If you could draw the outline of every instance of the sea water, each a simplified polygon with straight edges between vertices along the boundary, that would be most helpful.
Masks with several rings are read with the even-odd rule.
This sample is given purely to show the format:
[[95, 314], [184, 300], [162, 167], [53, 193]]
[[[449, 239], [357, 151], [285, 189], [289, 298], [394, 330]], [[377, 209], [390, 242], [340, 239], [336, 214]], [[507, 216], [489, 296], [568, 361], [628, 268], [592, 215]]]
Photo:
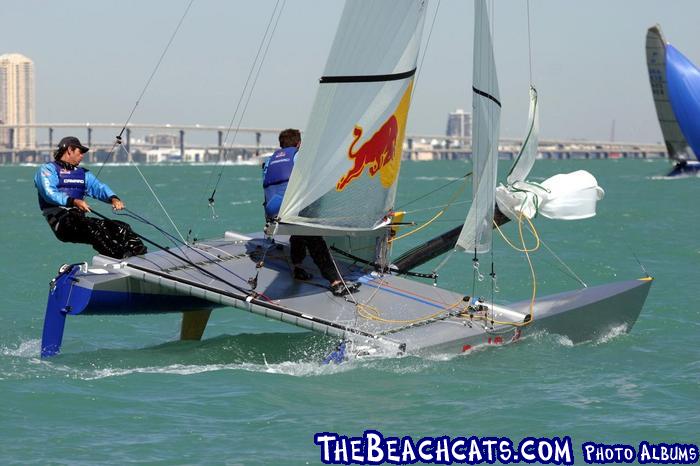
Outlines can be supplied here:
[[[533, 172], [534, 180], [583, 168], [593, 173], [607, 192], [593, 219], [565, 223], [539, 218], [534, 222], [542, 239], [579, 278], [590, 285], [654, 275], [655, 281], [638, 321], [630, 333], [614, 331], [599, 340], [576, 344], [558, 335], [538, 334], [504, 347], [492, 347], [459, 356], [364, 358], [333, 366], [319, 363], [336, 342], [299, 329], [230, 308], [215, 310], [201, 342], [178, 342], [180, 315], [69, 317], [61, 356], [45, 360], [38, 358], [48, 284], [61, 264], [91, 260], [91, 247], [57, 242], [39, 212], [32, 178], [37, 167], [0, 167], [0, 262], [0, 464], [318, 464], [321, 456], [313, 434], [326, 431], [357, 438], [370, 428], [388, 436], [489, 436], [509, 438], [571, 436], [576, 464], [582, 463], [581, 443], [700, 443], [700, 308], [696, 292], [700, 279], [700, 178], [665, 179], [668, 162], [635, 160], [539, 161]], [[221, 236], [225, 230], [252, 232], [262, 227], [260, 168], [252, 166], [225, 166], [212, 210], [206, 201], [222, 168], [214, 166], [140, 166], [158, 202], [134, 166], [107, 166], [100, 175], [134, 211], [176, 235], [191, 239]], [[459, 177], [472, 169], [467, 161], [403, 163], [396, 206], [409, 212], [406, 219], [424, 223], [432, 218], [460, 186]], [[534, 283], [525, 259], [495, 234], [493, 259], [500, 292], [493, 295], [498, 303], [529, 298]], [[581, 285], [555, 257], [543, 249], [533, 255], [538, 296], [577, 288]], [[394, 256], [426, 239], [459, 224], [466, 215], [472, 185], [428, 228], [395, 243]], [[473, 279], [470, 254], [458, 254], [440, 270], [439, 286], [470, 294]], [[167, 241], [149, 226], [127, 218], [138, 232], [161, 243]], [[503, 232], [517, 243], [517, 229], [511, 224]], [[478, 292], [491, 297], [488, 276]], [[452, 181], [447, 187], [426, 198], [414, 200]], [[102, 213], [112, 215], [107, 205], [91, 204]], [[439, 260], [418, 268], [429, 273]], [[481, 259], [490, 272], [491, 254]]]

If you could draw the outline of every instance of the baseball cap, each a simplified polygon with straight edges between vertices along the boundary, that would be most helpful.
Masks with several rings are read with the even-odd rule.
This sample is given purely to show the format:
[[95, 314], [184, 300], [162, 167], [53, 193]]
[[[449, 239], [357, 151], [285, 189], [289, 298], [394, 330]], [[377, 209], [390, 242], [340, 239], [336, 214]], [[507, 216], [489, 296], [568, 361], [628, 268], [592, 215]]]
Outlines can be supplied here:
[[68, 149], [68, 147], [72, 146], [80, 149], [81, 153], [85, 153], [89, 151], [89, 148], [81, 144], [78, 138], [73, 136], [67, 136], [62, 139], [59, 143], [58, 148], [61, 153]]

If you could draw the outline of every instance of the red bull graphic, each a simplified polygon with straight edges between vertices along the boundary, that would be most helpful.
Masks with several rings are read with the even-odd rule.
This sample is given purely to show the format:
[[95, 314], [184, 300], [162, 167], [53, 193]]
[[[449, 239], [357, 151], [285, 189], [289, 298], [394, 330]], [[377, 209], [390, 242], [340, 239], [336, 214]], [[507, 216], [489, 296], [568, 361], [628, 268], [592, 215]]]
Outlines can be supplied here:
[[353, 163], [352, 167], [339, 179], [336, 185], [336, 190], [341, 191], [354, 180], [362, 176], [366, 167], [370, 177], [373, 177], [379, 173], [382, 186], [386, 189], [392, 186], [398, 175], [400, 164], [406, 120], [412, 87], [412, 81], [407, 87], [397, 107], [394, 112], [368, 140], [361, 144], [360, 148], [354, 149], [363, 134], [363, 128], [358, 125], [353, 129], [353, 140], [348, 149], [348, 157]]
[[354, 163], [352, 168], [337, 182], [336, 189], [341, 191], [353, 180], [361, 176], [367, 166], [369, 169], [369, 175], [373, 177], [386, 165], [395, 157], [395, 149], [398, 130], [396, 116], [392, 115], [371, 138], [363, 144], [358, 150], [354, 151], [354, 147], [363, 134], [363, 129], [359, 126], [355, 126], [353, 134], [354, 139], [348, 150], [348, 156]]

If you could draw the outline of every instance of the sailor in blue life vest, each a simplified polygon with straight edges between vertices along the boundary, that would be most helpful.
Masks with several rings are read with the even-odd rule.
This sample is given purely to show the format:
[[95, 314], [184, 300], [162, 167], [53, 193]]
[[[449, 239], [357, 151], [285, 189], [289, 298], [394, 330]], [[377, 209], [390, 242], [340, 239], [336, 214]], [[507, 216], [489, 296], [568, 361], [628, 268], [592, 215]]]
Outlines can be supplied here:
[[[268, 223], [275, 221], [281, 207], [284, 196], [301, 142], [301, 135], [298, 129], [285, 129], [279, 135], [280, 148], [274, 152], [267, 162], [263, 164], [263, 179], [265, 216]], [[357, 290], [359, 284], [342, 280], [334, 264], [325, 240], [320, 236], [304, 236], [292, 235], [289, 240], [291, 261], [293, 265], [293, 275], [296, 280], [308, 280], [314, 277], [301, 266], [306, 256], [307, 248], [313, 261], [319, 269], [322, 276], [329, 281], [331, 292], [338, 297]]]
[[88, 196], [110, 204], [116, 210], [124, 209], [124, 204], [107, 185], [98, 180], [90, 171], [78, 166], [89, 148], [81, 144], [78, 138], [69, 136], [61, 140], [54, 154], [54, 160], [39, 167], [33, 180], [38, 191], [39, 206], [52, 231], [60, 241], [67, 242], [91, 244], [98, 253], [119, 259], [135, 255], [145, 254], [148, 250], [125, 222], [99, 219], [86, 216], [91, 210], [84, 197]]

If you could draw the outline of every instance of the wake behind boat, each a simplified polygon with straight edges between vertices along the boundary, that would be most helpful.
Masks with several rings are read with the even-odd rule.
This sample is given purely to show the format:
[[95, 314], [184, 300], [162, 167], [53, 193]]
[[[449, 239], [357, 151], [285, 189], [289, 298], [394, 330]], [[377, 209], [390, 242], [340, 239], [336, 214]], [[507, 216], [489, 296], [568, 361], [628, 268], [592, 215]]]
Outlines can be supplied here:
[[[342, 342], [332, 359], [341, 361], [346, 350], [356, 354], [378, 351], [389, 354], [461, 353], [482, 345], [504, 345], [538, 329], [564, 335], [576, 342], [598, 338], [617, 328], [630, 329], [638, 318], [652, 282], [651, 278], [631, 280], [540, 297], [504, 305], [480, 297], [497, 287], [494, 262], [486, 284], [478, 266], [492, 246], [493, 217], [500, 212], [517, 222], [521, 237], [523, 225], [537, 235], [531, 220], [538, 213], [551, 218], [578, 219], [592, 216], [603, 192], [590, 174], [583, 172], [555, 176], [540, 185], [526, 180], [534, 161], [537, 127], [536, 106], [531, 105], [531, 118], [525, 145], [510, 172], [506, 186], [496, 187], [498, 137], [500, 102], [485, 0], [476, 0], [473, 102], [475, 123], [473, 201], [464, 224], [451, 246], [474, 256], [464, 280], [473, 282], [470, 292], [458, 293], [402, 277], [412, 271], [392, 267], [390, 253], [402, 222], [394, 207], [406, 122], [412, 95], [426, 7], [424, 0], [374, 2], [365, 0], [347, 2], [319, 88], [306, 132], [278, 217], [267, 226], [265, 233], [250, 236], [228, 231], [222, 239], [183, 244], [120, 261], [97, 255], [91, 264], [65, 265], [50, 287], [42, 343], [42, 357], [59, 353], [67, 315], [182, 313], [181, 339], [201, 339], [212, 308], [233, 307], [335, 337]], [[360, 290], [342, 297], [333, 295], [321, 280], [295, 281], [290, 271], [288, 235], [324, 235], [338, 254], [333, 258], [343, 278], [361, 283]], [[318, 277], [316, 266], [307, 259], [304, 267]], [[522, 245], [525, 255], [535, 250]]]

